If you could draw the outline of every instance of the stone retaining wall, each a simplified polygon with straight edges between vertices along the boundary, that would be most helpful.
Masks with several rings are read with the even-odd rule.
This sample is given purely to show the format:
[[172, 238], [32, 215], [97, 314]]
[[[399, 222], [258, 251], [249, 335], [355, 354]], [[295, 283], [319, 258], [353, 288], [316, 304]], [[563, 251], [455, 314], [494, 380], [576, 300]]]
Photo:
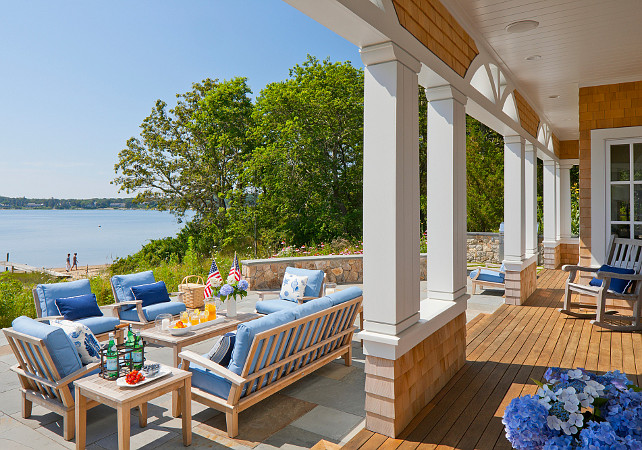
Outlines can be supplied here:
[[503, 238], [499, 233], [473, 233], [469, 232], [467, 235], [467, 261], [469, 262], [492, 263], [501, 264], [502, 257], [500, 248]]

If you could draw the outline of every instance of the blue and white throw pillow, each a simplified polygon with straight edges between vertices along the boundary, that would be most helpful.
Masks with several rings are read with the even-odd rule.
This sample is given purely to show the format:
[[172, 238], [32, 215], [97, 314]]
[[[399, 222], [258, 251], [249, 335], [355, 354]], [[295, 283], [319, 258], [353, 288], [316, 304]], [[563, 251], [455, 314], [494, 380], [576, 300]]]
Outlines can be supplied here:
[[100, 362], [100, 346], [95, 336], [87, 326], [80, 323], [67, 320], [51, 320], [49, 324], [62, 328], [70, 338], [76, 349], [83, 365], [95, 362]]
[[217, 341], [209, 352], [205, 356], [212, 361], [225, 367], [229, 364], [231, 358], [231, 354], [235, 343], [236, 332], [229, 332], [224, 335]]
[[296, 302], [300, 299], [303, 298], [308, 278], [308, 276], [300, 276], [292, 274], [285, 273], [280, 293], [280, 298], [286, 300]]

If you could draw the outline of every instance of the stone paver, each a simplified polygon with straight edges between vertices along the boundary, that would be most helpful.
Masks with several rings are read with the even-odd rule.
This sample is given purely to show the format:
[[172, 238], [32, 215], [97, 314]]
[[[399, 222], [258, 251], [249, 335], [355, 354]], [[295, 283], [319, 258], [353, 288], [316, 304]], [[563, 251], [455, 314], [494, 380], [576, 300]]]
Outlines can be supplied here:
[[320, 405], [292, 423], [292, 426], [316, 433], [327, 438], [334, 442], [338, 442], [348, 434], [363, 421], [363, 417], [351, 414], [331, 408]]

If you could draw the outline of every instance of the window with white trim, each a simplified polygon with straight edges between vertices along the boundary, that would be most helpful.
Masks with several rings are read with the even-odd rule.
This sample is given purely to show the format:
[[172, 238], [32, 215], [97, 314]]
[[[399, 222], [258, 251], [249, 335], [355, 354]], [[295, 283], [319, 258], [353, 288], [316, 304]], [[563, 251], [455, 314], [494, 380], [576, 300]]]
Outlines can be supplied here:
[[642, 139], [628, 139], [627, 140], [607, 141], [607, 193], [606, 197], [607, 203], [607, 212], [609, 216], [610, 234], [615, 234], [623, 238], [633, 238], [642, 239]]

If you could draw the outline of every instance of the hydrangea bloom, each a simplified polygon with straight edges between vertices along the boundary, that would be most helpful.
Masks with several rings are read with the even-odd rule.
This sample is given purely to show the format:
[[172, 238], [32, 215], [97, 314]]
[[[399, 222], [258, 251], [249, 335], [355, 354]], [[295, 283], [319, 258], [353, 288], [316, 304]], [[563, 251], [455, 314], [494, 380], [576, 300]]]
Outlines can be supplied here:
[[506, 409], [503, 421], [506, 431], [506, 436], [513, 446], [517, 449], [533, 449], [542, 448], [549, 438], [553, 437], [556, 433], [547, 426], [547, 421], [548, 411], [538, 400], [536, 396], [524, 396], [512, 400]]
[[233, 287], [228, 284], [226, 284], [222, 286], [219, 292], [220, 295], [223, 296], [227, 296], [233, 293], [234, 291]]
[[244, 279], [243, 279], [238, 282], [238, 289], [245, 291], [248, 289], [249, 285], [249, 283]]

